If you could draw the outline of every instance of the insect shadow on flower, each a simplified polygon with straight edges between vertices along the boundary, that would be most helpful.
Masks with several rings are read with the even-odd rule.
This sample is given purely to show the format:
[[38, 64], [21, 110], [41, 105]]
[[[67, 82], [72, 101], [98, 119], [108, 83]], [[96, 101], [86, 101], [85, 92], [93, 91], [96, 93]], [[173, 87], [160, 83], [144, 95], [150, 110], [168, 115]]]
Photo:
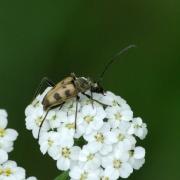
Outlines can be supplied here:
[[[81, 93], [91, 100], [93, 107], [93, 101], [94, 101], [104, 106], [109, 106], [107, 105], [102, 103], [95, 99], [93, 99], [93, 93], [99, 93], [104, 94], [104, 90], [102, 86], [100, 85], [103, 79], [105, 73], [118, 56], [119, 56], [130, 49], [136, 47], [135, 45], [129, 45], [116, 54], [110, 58], [104, 69], [100, 75], [99, 79], [98, 81], [94, 81], [89, 78], [82, 77], [78, 77], [74, 74], [76, 73], [71, 73], [70, 76], [69, 76], [65, 78], [61, 81], [56, 84], [53, 81], [46, 77], [43, 78], [36, 92], [34, 97], [36, 97], [41, 90], [44, 84], [45, 84], [52, 87], [52, 88], [44, 97], [42, 102], [43, 108], [46, 112], [46, 113], [39, 127], [38, 138], [39, 140], [40, 132], [40, 131], [49, 111], [55, 108], [59, 107], [59, 109], [61, 109], [66, 101], [75, 97], [76, 97], [76, 101], [75, 122], [75, 130], [76, 128], [76, 123], [78, 108], [78, 104], [79, 98], [78, 94]], [[85, 92], [89, 90], [90, 90], [90, 95]]]

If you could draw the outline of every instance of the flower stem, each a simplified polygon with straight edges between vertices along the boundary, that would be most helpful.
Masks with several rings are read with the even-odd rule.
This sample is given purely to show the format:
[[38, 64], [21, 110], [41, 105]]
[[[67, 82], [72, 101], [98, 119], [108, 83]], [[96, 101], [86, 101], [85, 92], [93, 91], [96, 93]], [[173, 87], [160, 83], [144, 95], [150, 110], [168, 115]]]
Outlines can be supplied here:
[[62, 172], [59, 176], [54, 179], [55, 180], [69, 180], [68, 171], [64, 171], [66, 172]]

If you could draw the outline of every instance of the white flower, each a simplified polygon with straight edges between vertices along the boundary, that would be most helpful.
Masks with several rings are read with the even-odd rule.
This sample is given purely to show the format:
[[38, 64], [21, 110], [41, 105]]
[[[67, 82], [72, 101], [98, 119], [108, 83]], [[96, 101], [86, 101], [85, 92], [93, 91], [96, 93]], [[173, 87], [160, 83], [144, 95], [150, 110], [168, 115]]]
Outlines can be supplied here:
[[41, 103], [44, 97], [47, 93], [52, 87], [50, 87], [46, 88], [46, 89], [43, 93], [43, 94], [37, 96], [30, 105], [29, 104], [25, 110], [25, 115], [28, 116], [34, 114], [32, 113], [36, 113], [34, 112], [40, 108], [41, 110], [43, 107], [42, 103]]
[[0, 109], [0, 119], [2, 117], [7, 118], [8, 116], [7, 111], [4, 109]]
[[[18, 167], [16, 162], [15, 161], [11, 161], [9, 160], [1, 164], [0, 165], [0, 180], [25, 180], [26, 178], [25, 179], [26, 174], [25, 169], [21, 167]], [[29, 180], [36, 180], [38, 179], [34, 177], [30, 177], [26, 179]]]
[[13, 149], [13, 142], [17, 139], [18, 133], [13, 129], [6, 128], [8, 123], [7, 116], [7, 112], [4, 110], [0, 110], [0, 151], [1, 149], [7, 152], [11, 152]]
[[60, 138], [61, 140], [61, 137], [59, 133], [52, 131], [48, 132], [43, 133], [39, 140], [40, 148], [41, 152], [44, 154], [50, 149], [54, 147], [55, 146], [56, 146], [60, 145], [59, 140]]
[[2, 129], [6, 128], [8, 123], [6, 111], [4, 110], [0, 110], [0, 128]]
[[7, 161], [8, 160], [8, 156], [7, 152], [1, 149], [0, 150], [0, 164], [1, 164]]
[[96, 169], [100, 167], [101, 163], [101, 157], [97, 152], [96, 154], [96, 150], [92, 147], [89, 145], [85, 145], [81, 151], [79, 155], [79, 161], [84, 164], [84, 166], [88, 169]]
[[[7, 112], [4, 110], [0, 109], [0, 180], [25, 180], [25, 170], [22, 168], [17, 166], [16, 162], [8, 160], [8, 153], [12, 151], [13, 149], [14, 141], [17, 139], [18, 133], [13, 129], [6, 128], [8, 123], [7, 116]], [[35, 178], [31, 177], [33, 178], [29, 178], [29, 180], [38, 180], [34, 177]]]
[[0, 140], [0, 149], [1, 149], [9, 153], [10, 152], [13, 150], [13, 143], [15, 142], [11, 141], [5, 141], [1, 139]]
[[66, 128], [60, 128], [62, 129], [58, 129], [58, 134], [59, 132], [60, 139], [58, 139], [60, 145], [63, 146], [73, 146], [74, 142], [74, 139], [72, 134], [68, 132], [70, 131]]
[[78, 160], [79, 157], [80, 147], [76, 146], [58, 146], [51, 149], [50, 153], [51, 157], [55, 160], [57, 160], [57, 167], [59, 170], [63, 170], [65, 171], [69, 169], [70, 169], [71, 163], [71, 161], [75, 161]]
[[[67, 116], [63, 119], [63, 123], [58, 130], [59, 132], [66, 131], [67, 131], [68, 135], [73, 137], [75, 134], [75, 116], [73, 115], [68, 116], [66, 115]], [[78, 123], [77, 121], [76, 123]]]
[[26, 127], [28, 130], [32, 130], [32, 131], [34, 138], [37, 138], [38, 137], [39, 129], [40, 131], [41, 133], [50, 129], [49, 125], [46, 120], [45, 122], [44, 122], [42, 127], [41, 130], [40, 130], [40, 126], [45, 116], [45, 115], [44, 111], [42, 107], [38, 107], [35, 111], [35, 112], [31, 114], [32, 115], [26, 117]]
[[39, 100], [38, 101], [38, 97], [36, 97], [32, 103], [33, 104], [28, 105], [25, 110], [25, 115], [28, 116], [33, 114], [33, 112], [34, 114], [37, 109], [38, 111], [38, 108], [42, 109], [43, 107], [43, 106]]
[[130, 155], [129, 163], [130, 163], [133, 168], [137, 170], [141, 168], [145, 162], [145, 158], [144, 160], [145, 154], [145, 149], [141, 147], [135, 147], [134, 149], [129, 151]]
[[16, 140], [18, 135], [17, 131], [16, 131], [13, 129], [0, 129], [0, 140], [5, 141], [15, 141]]
[[[78, 94], [79, 98], [78, 102], [76, 101], [76, 97], [67, 100], [64, 104], [50, 110], [44, 122], [43, 128], [42, 128], [39, 141], [40, 149], [43, 154], [48, 153], [57, 163], [57, 167], [59, 170], [68, 171], [68, 169], [71, 180], [116, 180], [120, 178], [127, 178], [133, 171], [133, 169], [139, 169], [145, 163], [145, 152], [143, 148], [136, 146], [136, 136], [142, 139], [146, 136], [147, 132], [146, 124], [137, 118], [133, 118], [133, 113], [130, 107], [124, 99], [108, 91], [103, 94], [99, 93], [92, 93], [92, 97], [97, 101], [93, 101], [86, 96], [80, 93]], [[31, 105], [28, 106], [25, 113], [26, 115], [26, 123], [27, 129], [32, 130], [33, 135], [36, 139], [39, 129], [39, 127], [46, 112], [44, 112], [42, 102], [41, 104], [43, 98], [47, 92], [47, 89], [42, 95], [38, 95]], [[91, 96], [90, 91], [84, 92], [90, 96]], [[76, 106], [78, 104], [78, 109]]]
[[37, 180], [37, 178], [32, 176], [32, 177], [27, 178], [27, 180]]
[[147, 129], [147, 125], [144, 123], [143, 123], [142, 119], [138, 117], [139, 118], [134, 118], [131, 124], [131, 126], [128, 131], [128, 133], [132, 135], [133, 134], [137, 136], [138, 137], [143, 140], [146, 136], [148, 132]]
[[0, 180], [24, 180], [25, 178], [25, 170], [22, 168], [17, 166], [16, 162], [12, 161], [8, 161], [6, 162], [0, 166]]
[[[73, 115], [72, 114], [74, 115], [76, 111], [76, 98], [71, 98], [73, 99], [67, 100], [67, 102], [62, 106], [61, 110], [66, 112], [68, 116], [69, 115]], [[79, 103], [78, 110], [79, 112], [80, 106], [80, 105]]]
[[101, 96], [101, 98], [99, 100], [103, 103], [107, 105], [114, 106], [127, 107], [127, 106], [129, 107], [124, 99], [123, 99], [119, 96], [117, 96], [111, 92], [109, 91], [107, 91], [104, 96]]
[[128, 141], [133, 145], [137, 144], [136, 143], [136, 139], [132, 136], [128, 134], [128, 130], [130, 126], [130, 124], [131, 123], [127, 122], [124, 121], [120, 123], [120, 127], [119, 128], [111, 129], [111, 130], [108, 134], [109, 141], [111, 141], [113, 143], [123, 142], [126, 143]]
[[115, 149], [113, 153], [112, 153], [107, 157], [103, 158], [102, 163], [102, 165], [105, 169], [105, 173], [109, 174], [113, 174], [114, 176], [114, 178], [118, 179], [118, 177], [125, 178], [129, 177], [129, 176], [133, 171], [133, 169], [129, 163], [128, 164], [129, 154], [128, 152], [125, 148], [124, 150], [124, 146], [122, 144], [116, 149]]
[[108, 107], [106, 108], [107, 118], [108, 118], [110, 123], [111, 123], [112, 128], [115, 128], [120, 127], [122, 121], [129, 121], [133, 119], [133, 114], [132, 110], [128, 107], [122, 107], [122, 108], [118, 106], [113, 106], [115, 107]]
[[4, 110], [2, 111], [1, 109], [1, 113], [2, 115], [0, 117], [0, 140], [3, 141], [14, 141], [16, 140], [18, 135], [17, 131], [16, 131], [12, 129], [6, 129], [7, 125], [7, 116], [5, 111]]
[[84, 136], [84, 138], [88, 141], [89, 145], [93, 147], [95, 152], [100, 151], [98, 152], [102, 154], [102, 155], [106, 155], [110, 152], [112, 151], [112, 143], [108, 137], [108, 135], [110, 131], [110, 125], [108, 123], [104, 123], [103, 127], [99, 130], [98, 131], [94, 131], [92, 134]]
[[59, 117], [58, 118], [58, 113], [54, 110], [53, 110], [49, 112], [46, 118], [46, 121], [48, 121], [51, 129], [53, 129], [59, 127], [61, 125], [61, 121]]
[[100, 169], [91, 170], [86, 168], [87, 167], [83, 167], [82, 165], [80, 166], [75, 166], [71, 169], [69, 174], [71, 178], [71, 180], [99, 180], [100, 170]]
[[[91, 105], [92, 107], [92, 100], [85, 96], [86, 95], [80, 94], [79, 93], [79, 98], [80, 96], [79, 102], [82, 107], [87, 105]], [[90, 92], [87, 92], [85, 93], [90, 95]], [[94, 95], [94, 93], [92, 94]], [[96, 97], [92, 97], [94, 98]]]
[[106, 171], [102, 170], [101, 171], [100, 176], [100, 180], [117, 180], [117, 178], [116, 174], [113, 174], [113, 171], [104, 170]]
[[103, 124], [103, 120], [106, 116], [106, 114], [103, 108], [96, 103], [94, 103], [92, 107], [92, 105], [87, 105], [83, 107], [82, 108], [82, 109], [79, 116], [81, 117], [78, 120], [79, 123], [78, 130], [84, 134], [89, 134], [93, 132], [95, 130], [97, 130], [101, 128]]

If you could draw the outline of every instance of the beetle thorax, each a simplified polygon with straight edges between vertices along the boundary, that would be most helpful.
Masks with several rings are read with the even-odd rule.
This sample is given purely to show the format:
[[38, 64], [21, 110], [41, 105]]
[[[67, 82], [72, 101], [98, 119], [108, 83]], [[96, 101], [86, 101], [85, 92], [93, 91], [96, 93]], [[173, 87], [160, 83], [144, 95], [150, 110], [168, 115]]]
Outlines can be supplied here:
[[79, 77], [75, 79], [74, 82], [74, 83], [76, 87], [78, 92], [84, 92], [90, 89], [91, 89], [92, 83], [93, 82], [89, 79], [83, 77]]

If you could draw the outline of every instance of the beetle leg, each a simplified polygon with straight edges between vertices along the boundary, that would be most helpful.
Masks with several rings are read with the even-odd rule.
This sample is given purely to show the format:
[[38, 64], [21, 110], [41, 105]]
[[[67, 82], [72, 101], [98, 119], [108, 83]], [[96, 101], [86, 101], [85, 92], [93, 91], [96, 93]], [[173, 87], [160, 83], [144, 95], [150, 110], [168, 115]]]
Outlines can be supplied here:
[[61, 110], [65, 102], [64, 102], [59, 106], [59, 110]]
[[44, 77], [41, 81], [34, 95], [33, 99], [38, 95], [42, 88], [44, 84], [48, 85], [49, 86], [53, 86], [51, 87], [55, 86], [55, 83], [53, 81], [46, 77]]
[[46, 120], [46, 118], [50, 110], [51, 110], [58, 107], [59, 105], [59, 109], [60, 111], [63, 106], [65, 102], [64, 102], [61, 104], [48, 109], [46, 112], [46, 113], [39, 127], [38, 136], [38, 140], [39, 138], [41, 129], [45, 120]]
[[75, 118], [75, 130], [76, 132], [77, 124], [77, 118], [78, 108], [79, 96], [77, 96], [76, 99], [76, 105]]
[[48, 114], [51, 109], [48, 109], [46, 112], [46, 113], [39, 127], [38, 136], [38, 140], [39, 140], [41, 129]]
[[94, 103], [93, 98], [92, 86], [90, 90], [91, 96], [91, 101], [93, 109], [94, 109], [94, 104], [93, 101]]
[[[106, 104], [105, 104], [95, 99], [92, 99], [92, 101], [94, 101], [102, 105], [108, 107], [106, 106], [111, 106]], [[91, 96], [85, 93], [82, 93], [82, 94], [91, 99]]]

